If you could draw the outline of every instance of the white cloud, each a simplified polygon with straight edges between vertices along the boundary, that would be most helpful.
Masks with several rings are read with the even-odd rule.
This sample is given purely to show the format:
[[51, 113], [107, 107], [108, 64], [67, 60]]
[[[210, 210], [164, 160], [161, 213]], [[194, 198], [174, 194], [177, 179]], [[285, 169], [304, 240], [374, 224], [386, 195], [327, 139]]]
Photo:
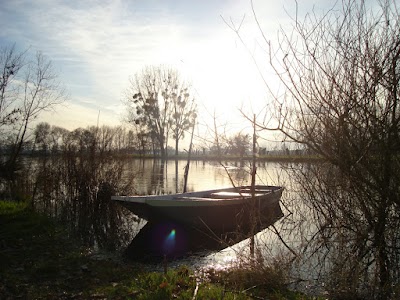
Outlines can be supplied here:
[[106, 125], [113, 126], [123, 119], [120, 119], [121, 111], [118, 111], [119, 106], [106, 108], [102, 107], [97, 107], [94, 105], [82, 105], [71, 102], [66, 105], [57, 107], [55, 111], [48, 111], [41, 114], [40, 122], [47, 122], [50, 124], [65, 128], [69, 130], [73, 130], [79, 127], [84, 128], [97, 125], [98, 121], [99, 126]]
[[[226, 1], [201, 1], [189, 5], [187, 1], [81, 1], [45, 0], [29, 1], [18, 0], [0, 3], [0, 26], [6, 29], [0, 34], [0, 38], [7, 38], [44, 52], [60, 70], [61, 78], [71, 93], [69, 109], [62, 109], [62, 114], [55, 116], [52, 120], [65, 124], [69, 121], [74, 126], [80, 122], [96, 122], [99, 109], [106, 122], [120, 122], [121, 101], [128, 84], [128, 78], [138, 72], [147, 64], [170, 64], [183, 71], [192, 81], [198, 93], [199, 105], [212, 112], [214, 108], [228, 117], [237, 116], [237, 108], [251, 101], [251, 106], [264, 105], [265, 95], [260, 78], [250, 57], [233, 33], [221, 19], [220, 14], [228, 21], [232, 18], [237, 23], [246, 15], [241, 31], [250, 50], [258, 49], [256, 53], [260, 54], [258, 42], [262, 38], [253, 18], [249, 1], [230, 0]], [[280, 22], [286, 18], [283, 6], [294, 5], [294, 1], [266, 1], [256, 0], [254, 4], [262, 26], [268, 36], [274, 36]], [[260, 61], [265, 62], [263, 56], [257, 56]], [[50, 121], [52, 115], [45, 115]]]

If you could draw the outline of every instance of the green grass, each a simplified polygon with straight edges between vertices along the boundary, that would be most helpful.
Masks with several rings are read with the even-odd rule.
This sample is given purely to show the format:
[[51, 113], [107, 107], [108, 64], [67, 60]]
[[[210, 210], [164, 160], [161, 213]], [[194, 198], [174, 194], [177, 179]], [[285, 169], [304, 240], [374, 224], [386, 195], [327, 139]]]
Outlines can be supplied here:
[[[235, 269], [219, 272], [210, 272], [206, 279], [196, 278], [192, 271], [186, 267], [171, 269], [165, 274], [161, 272], [147, 272], [142, 265], [108, 260], [93, 260], [68, 233], [65, 228], [53, 220], [31, 210], [25, 204], [0, 201], [0, 299], [159, 299], [192, 299], [195, 294], [197, 299], [255, 299], [253, 297], [273, 299], [307, 299], [302, 295], [291, 292], [286, 289], [281, 277], [275, 276], [274, 282], [268, 274], [270, 281], [259, 281], [267, 274], [241, 269]], [[249, 289], [250, 285], [258, 288]]]

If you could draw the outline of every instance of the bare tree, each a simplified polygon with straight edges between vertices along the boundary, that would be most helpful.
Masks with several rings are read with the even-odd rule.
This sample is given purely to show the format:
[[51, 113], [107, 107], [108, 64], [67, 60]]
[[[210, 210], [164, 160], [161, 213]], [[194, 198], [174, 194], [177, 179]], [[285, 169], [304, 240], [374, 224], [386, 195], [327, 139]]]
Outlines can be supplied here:
[[51, 135], [51, 127], [49, 123], [45, 122], [40, 122], [42, 123], [37, 124], [34, 132], [35, 138], [35, 145], [37, 145], [45, 154], [51, 147], [52, 138]]
[[[197, 116], [197, 111], [196, 104], [194, 98], [190, 96], [188, 84], [183, 83], [179, 83], [178, 78], [172, 92], [172, 115], [170, 120], [172, 133], [175, 140], [175, 155], [179, 155], [179, 141], [184, 137], [184, 133], [195, 125], [195, 123]], [[178, 84], [182, 85], [180, 88]]]
[[299, 181], [305, 201], [312, 209], [317, 229], [313, 238], [307, 240], [308, 249], [313, 245], [325, 253], [329, 253], [332, 290], [345, 291], [354, 295], [367, 291], [370, 298], [390, 299], [400, 279], [399, 267], [400, 257], [400, 235], [398, 229], [400, 225], [400, 167], [399, 108], [400, 86], [400, 21], [399, 8], [395, 1], [381, 1], [379, 8], [369, 8], [364, 1], [345, 0], [340, 9], [332, 9], [322, 16], [315, 13], [309, 14], [301, 22], [296, 15], [292, 32], [281, 30], [277, 49], [265, 36], [270, 64], [285, 88], [284, 95], [275, 94], [272, 86], [266, 84], [275, 101], [278, 126], [273, 128], [264, 123], [258, 124], [261, 128], [279, 130], [289, 139], [304, 145], [329, 163], [305, 168], [301, 166], [293, 173]]
[[16, 53], [14, 45], [13, 47], [2, 49], [0, 63], [0, 67], [3, 73], [0, 80], [0, 126], [2, 130], [7, 132], [10, 138], [9, 142], [11, 150], [11, 154], [4, 165], [6, 173], [12, 173], [15, 168], [17, 160], [21, 152], [23, 145], [26, 141], [29, 126], [33, 120], [37, 119], [43, 111], [52, 110], [55, 106], [64, 102], [66, 98], [63, 88], [57, 80], [57, 75], [54, 73], [51, 62], [41, 53], [37, 52], [35, 58], [31, 61], [24, 62], [28, 52]]
[[129, 141], [131, 144], [131, 148], [135, 148], [139, 150], [140, 155], [145, 155], [151, 144], [151, 138], [149, 133], [145, 127], [140, 124], [134, 124], [137, 126], [134, 126], [133, 130], [129, 132]]
[[64, 143], [64, 139], [69, 132], [67, 129], [58, 126], [54, 126], [54, 124], [51, 128], [51, 132], [50, 133], [52, 141], [51, 144], [51, 150], [52, 152], [56, 152], [60, 151]]
[[238, 155], [242, 158], [250, 148], [250, 136], [249, 134], [237, 133], [237, 134], [228, 139], [227, 141], [229, 149], [229, 152], [234, 155]]
[[195, 108], [194, 103], [188, 92], [188, 86], [180, 81], [178, 72], [176, 70], [162, 66], [148, 66], [135, 76], [130, 82], [130, 86], [127, 92], [127, 98], [125, 102], [128, 108], [128, 118], [129, 122], [139, 124], [146, 125], [149, 137], [154, 138], [161, 152], [161, 156], [165, 158], [169, 134], [172, 126], [174, 130], [174, 135], [177, 146], [180, 139], [195, 115]]
[[17, 130], [15, 136], [12, 148], [13, 149], [11, 157], [9, 161], [10, 166], [14, 166], [23, 146], [26, 136], [29, 124], [39, 116], [42, 112], [54, 109], [55, 106], [65, 102], [65, 95], [64, 90], [58, 81], [57, 76], [53, 70], [52, 63], [46, 59], [42, 53], [38, 52], [35, 57], [35, 61], [29, 62], [26, 66], [25, 72], [21, 86], [22, 90], [17, 99], [18, 110], [21, 118], [15, 124]]

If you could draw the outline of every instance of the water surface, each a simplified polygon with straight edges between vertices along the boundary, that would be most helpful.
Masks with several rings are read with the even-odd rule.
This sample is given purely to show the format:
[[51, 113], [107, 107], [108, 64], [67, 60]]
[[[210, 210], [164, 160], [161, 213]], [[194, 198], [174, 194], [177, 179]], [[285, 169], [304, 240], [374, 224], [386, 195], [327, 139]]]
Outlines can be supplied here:
[[[183, 191], [183, 177], [186, 161], [169, 161], [164, 164], [159, 161], [149, 160], [139, 160], [135, 159], [128, 162], [125, 167], [126, 176], [133, 176], [136, 185], [135, 189], [138, 195], [157, 194], [178, 193]], [[234, 185], [249, 185], [251, 182], [251, 166], [249, 162], [225, 161], [221, 163], [204, 161], [193, 161], [190, 165], [187, 189], [189, 191], [197, 191], [227, 187]], [[179, 262], [198, 267], [206, 266], [221, 267], [234, 261], [239, 253], [241, 253], [248, 248], [249, 240], [245, 240], [240, 243], [228, 247], [221, 251], [198, 251], [199, 249], [184, 259], [180, 258]], [[283, 178], [283, 174], [280, 163], [257, 163], [257, 176], [256, 183], [267, 185], [279, 185]], [[259, 243], [267, 243], [270, 235], [267, 229], [257, 234], [256, 239]], [[134, 239], [129, 247], [133, 251], [139, 247]], [[191, 235], [196, 234], [193, 232], [184, 232], [184, 240], [188, 239], [187, 235]], [[176, 235], [180, 234], [183, 230], [179, 227], [176, 231]], [[176, 229], [170, 228], [171, 231]], [[166, 232], [164, 235], [169, 236]], [[141, 233], [137, 236], [141, 237]]]

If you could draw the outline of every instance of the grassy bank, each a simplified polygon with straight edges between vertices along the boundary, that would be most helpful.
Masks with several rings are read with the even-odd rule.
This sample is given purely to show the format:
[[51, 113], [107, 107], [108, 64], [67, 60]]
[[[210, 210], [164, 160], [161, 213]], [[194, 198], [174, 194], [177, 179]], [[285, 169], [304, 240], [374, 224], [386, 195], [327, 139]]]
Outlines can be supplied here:
[[303, 296], [287, 291], [282, 281], [268, 285], [265, 280], [260, 280], [267, 274], [251, 274], [247, 271], [241, 270], [208, 273], [207, 279], [197, 279], [189, 268], [183, 267], [166, 272], [147, 272], [141, 264], [126, 263], [108, 260], [96, 260], [80, 247], [78, 242], [68, 235], [63, 226], [48, 218], [32, 211], [23, 204], [19, 204], [0, 201], [0, 299], [136, 299], [265, 299], [307, 299]]

